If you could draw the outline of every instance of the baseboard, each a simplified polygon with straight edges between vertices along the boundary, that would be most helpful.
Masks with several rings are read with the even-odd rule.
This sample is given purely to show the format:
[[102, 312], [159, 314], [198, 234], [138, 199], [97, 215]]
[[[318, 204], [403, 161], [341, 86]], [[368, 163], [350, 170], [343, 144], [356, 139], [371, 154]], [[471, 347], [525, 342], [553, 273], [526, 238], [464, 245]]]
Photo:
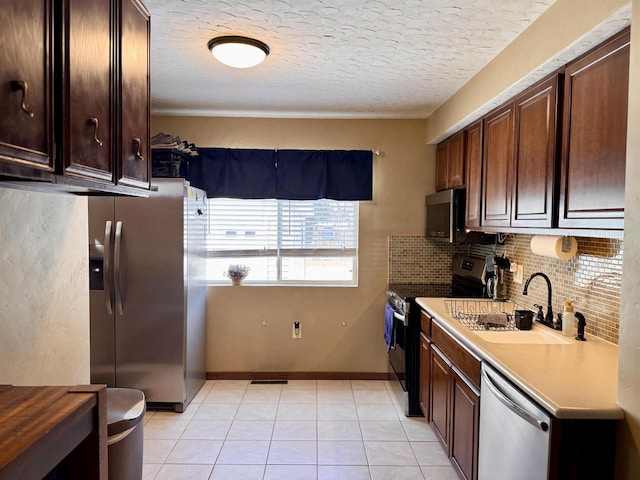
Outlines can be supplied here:
[[256, 379], [263, 380], [268, 379], [273, 380], [277, 379], [290, 380], [387, 380], [391, 379], [390, 374], [386, 372], [207, 372], [206, 375], [207, 380], [225, 380], [230, 379], [247, 380]]

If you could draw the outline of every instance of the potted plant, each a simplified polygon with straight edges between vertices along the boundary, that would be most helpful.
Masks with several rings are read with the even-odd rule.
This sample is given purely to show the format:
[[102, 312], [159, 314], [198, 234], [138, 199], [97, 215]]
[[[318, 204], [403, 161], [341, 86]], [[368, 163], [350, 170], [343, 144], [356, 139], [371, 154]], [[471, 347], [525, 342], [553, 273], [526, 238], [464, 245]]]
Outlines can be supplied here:
[[250, 270], [248, 266], [240, 264], [233, 264], [228, 267], [228, 271], [224, 273], [225, 276], [231, 279], [233, 285], [241, 285], [244, 278], [246, 278]]

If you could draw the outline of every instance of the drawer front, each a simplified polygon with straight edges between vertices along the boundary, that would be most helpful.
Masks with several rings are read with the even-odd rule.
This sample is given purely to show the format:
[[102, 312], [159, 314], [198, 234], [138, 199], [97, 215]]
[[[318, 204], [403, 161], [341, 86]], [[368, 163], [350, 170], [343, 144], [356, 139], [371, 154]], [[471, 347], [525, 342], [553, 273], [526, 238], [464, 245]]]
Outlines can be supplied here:
[[462, 371], [475, 386], [479, 388], [480, 384], [480, 368], [481, 362], [476, 358], [439, 326], [435, 323], [431, 323], [431, 334], [433, 342], [451, 361], [455, 365]]
[[432, 320], [430, 316], [424, 311], [421, 311], [421, 330], [425, 333], [427, 337], [431, 337], [431, 330]]

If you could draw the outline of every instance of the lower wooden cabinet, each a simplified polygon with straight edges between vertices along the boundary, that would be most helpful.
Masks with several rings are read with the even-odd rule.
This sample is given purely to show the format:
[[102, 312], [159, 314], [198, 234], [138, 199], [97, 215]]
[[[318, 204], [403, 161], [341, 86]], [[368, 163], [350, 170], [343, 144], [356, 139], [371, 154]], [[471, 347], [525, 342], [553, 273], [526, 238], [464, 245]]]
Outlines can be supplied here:
[[436, 347], [431, 345], [431, 377], [430, 402], [430, 418], [431, 424], [445, 451], [449, 454], [449, 416], [450, 410], [451, 372], [451, 364], [441, 351]]
[[[425, 414], [444, 449], [461, 479], [477, 480], [478, 442], [480, 393], [475, 372], [479, 369], [480, 361], [436, 324], [432, 324], [432, 338], [427, 337], [423, 331], [421, 335], [421, 378], [426, 384], [421, 384], [421, 407], [423, 394], [428, 396], [425, 400], [426, 410]], [[428, 383], [424, 375], [428, 375]]]
[[421, 332], [420, 337], [420, 356], [419, 395], [419, 399], [420, 409], [428, 422], [430, 419], [429, 407], [430, 383], [429, 381], [430, 377], [430, 347], [431, 341], [425, 334]]
[[470, 479], [477, 479], [478, 443], [479, 413], [480, 397], [479, 390], [472, 386], [453, 366], [451, 377], [451, 421], [450, 444], [450, 456], [453, 464], [463, 478]]

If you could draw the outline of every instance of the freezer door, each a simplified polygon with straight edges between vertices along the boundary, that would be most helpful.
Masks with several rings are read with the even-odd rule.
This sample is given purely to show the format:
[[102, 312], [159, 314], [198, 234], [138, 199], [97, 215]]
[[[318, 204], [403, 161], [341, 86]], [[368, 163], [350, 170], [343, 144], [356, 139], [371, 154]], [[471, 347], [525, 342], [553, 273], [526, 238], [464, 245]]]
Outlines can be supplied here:
[[183, 201], [185, 189], [182, 180], [160, 185], [159, 192], [152, 192], [150, 198], [128, 198], [120, 197], [115, 200], [115, 219], [120, 231], [114, 242], [114, 249], [119, 252], [114, 261], [115, 292], [116, 366], [116, 383], [118, 387], [138, 388], [144, 391], [148, 402], [181, 403], [186, 400], [185, 375], [185, 312], [186, 278], [183, 218]]
[[115, 334], [113, 310], [112, 270], [114, 199], [109, 197], [90, 197], [88, 201], [89, 235], [89, 253], [92, 283], [89, 297], [90, 301], [90, 378], [92, 384], [105, 384], [109, 387], [115, 387]]

